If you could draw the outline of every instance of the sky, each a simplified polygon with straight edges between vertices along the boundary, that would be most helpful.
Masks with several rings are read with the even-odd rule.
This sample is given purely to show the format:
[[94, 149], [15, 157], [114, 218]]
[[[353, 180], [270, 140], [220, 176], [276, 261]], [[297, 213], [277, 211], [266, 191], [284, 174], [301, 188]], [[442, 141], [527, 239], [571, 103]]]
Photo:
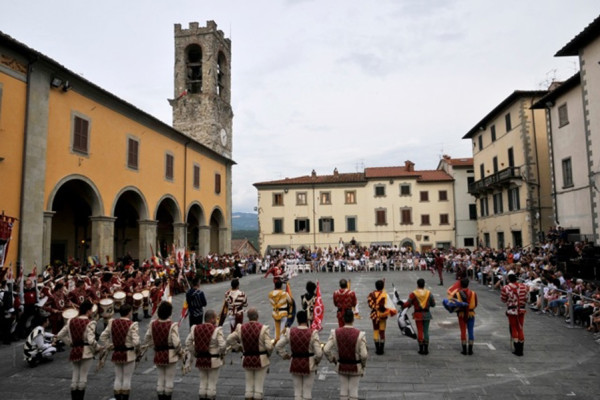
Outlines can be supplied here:
[[314, 169], [319, 175], [332, 174], [335, 167], [341, 172], [361, 172], [365, 167], [398, 166], [410, 159], [418, 170], [435, 169], [443, 153], [455, 158], [472, 157], [470, 141], [461, 139], [478, 121], [515, 90], [545, 90], [553, 80], [565, 80], [579, 70], [577, 57], [558, 58], [553, 55], [600, 14], [600, 2], [589, 0], [257, 0], [112, 0], [94, 1], [68, 0], [29, 0], [25, 2], [3, 0], [0, 9], [0, 30], [166, 123], [172, 124], [172, 111], [166, 99], [173, 98], [174, 24], [179, 23], [185, 28], [195, 20], [202, 26], [212, 19], [232, 42], [233, 160], [233, 212], [253, 212], [258, 200], [253, 183], [307, 175]]

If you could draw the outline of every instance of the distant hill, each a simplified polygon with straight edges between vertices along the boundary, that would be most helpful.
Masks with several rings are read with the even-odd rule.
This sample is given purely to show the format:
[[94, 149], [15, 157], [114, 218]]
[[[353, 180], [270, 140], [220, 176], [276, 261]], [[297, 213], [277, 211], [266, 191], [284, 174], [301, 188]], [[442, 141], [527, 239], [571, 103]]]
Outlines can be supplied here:
[[258, 231], [258, 214], [254, 213], [232, 212], [232, 229], [235, 233], [235, 231]]

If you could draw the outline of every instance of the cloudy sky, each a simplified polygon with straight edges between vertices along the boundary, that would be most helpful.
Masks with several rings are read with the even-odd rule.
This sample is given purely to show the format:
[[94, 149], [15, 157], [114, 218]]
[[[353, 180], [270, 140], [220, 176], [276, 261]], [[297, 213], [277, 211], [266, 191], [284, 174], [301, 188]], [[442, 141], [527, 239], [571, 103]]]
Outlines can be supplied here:
[[600, 2], [588, 0], [284, 0], [105, 0], [101, 1], [31, 0], [25, 1], [3, 1], [0, 11], [0, 30], [48, 56], [100, 86], [167, 123], [171, 124], [171, 109], [166, 99], [174, 96], [173, 81], [174, 48], [173, 25], [214, 20], [232, 41], [232, 104], [234, 112], [233, 144], [235, 161], [233, 199], [234, 211], [252, 212], [258, 197], [252, 183], [310, 174], [313, 168], [320, 174], [331, 174], [336, 166], [340, 172], [355, 172], [365, 167], [402, 165], [406, 159], [415, 162], [417, 169], [435, 169], [442, 153], [457, 157], [471, 157], [471, 143], [460, 138], [513, 90], [544, 90], [552, 80], [564, 80], [578, 71], [577, 58], [553, 58], [556, 52], [600, 14]]

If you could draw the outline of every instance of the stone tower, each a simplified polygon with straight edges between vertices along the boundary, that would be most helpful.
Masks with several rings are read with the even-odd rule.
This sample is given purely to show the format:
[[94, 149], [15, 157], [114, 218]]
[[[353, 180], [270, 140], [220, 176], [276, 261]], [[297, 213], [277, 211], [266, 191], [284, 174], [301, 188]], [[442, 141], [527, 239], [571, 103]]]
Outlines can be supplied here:
[[182, 29], [180, 24], [175, 24], [174, 99], [169, 101], [173, 109], [173, 127], [227, 158], [232, 158], [232, 122], [233, 114], [231, 106], [231, 40], [225, 38], [223, 32], [217, 29], [217, 24], [213, 21], [207, 21], [206, 27], [199, 27], [198, 22], [189, 23], [189, 29]]

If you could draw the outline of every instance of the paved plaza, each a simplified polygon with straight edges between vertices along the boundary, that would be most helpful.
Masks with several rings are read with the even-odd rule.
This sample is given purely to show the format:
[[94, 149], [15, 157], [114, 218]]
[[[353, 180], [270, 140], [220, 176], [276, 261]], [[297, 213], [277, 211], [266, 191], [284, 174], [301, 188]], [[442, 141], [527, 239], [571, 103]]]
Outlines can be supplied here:
[[[474, 356], [462, 356], [456, 314], [449, 314], [441, 305], [446, 289], [453, 281], [453, 275], [445, 274], [446, 286], [437, 286], [438, 280], [428, 271], [381, 272], [300, 274], [291, 280], [293, 294], [298, 302], [308, 280], [319, 281], [325, 306], [324, 328], [319, 337], [325, 342], [331, 329], [337, 326], [332, 295], [342, 277], [350, 279], [359, 300], [360, 319], [354, 325], [367, 333], [369, 354], [366, 372], [360, 383], [360, 399], [600, 399], [600, 348], [589, 333], [580, 328], [569, 329], [562, 318], [527, 312], [525, 323], [525, 357], [517, 357], [511, 354], [507, 319], [498, 293], [473, 282], [471, 287], [479, 296], [475, 328]], [[401, 335], [394, 318], [388, 322], [385, 356], [375, 356], [366, 298], [377, 279], [385, 278], [389, 293], [393, 282], [404, 299], [416, 286], [416, 280], [422, 276], [439, 304], [433, 311], [433, 319], [430, 329], [430, 355], [419, 355], [416, 341]], [[67, 352], [58, 353], [54, 362], [31, 369], [23, 361], [21, 341], [10, 346], [0, 345], [0, 399], [69, 399], [71, 371]], [[239, 353], [227, 354], [218, 385], [218, 399], [244, 399], [244, 377]], [[289, 363], [274, 353], [265, 385], [265, 399], [293, 399], [292, 379], [288, 373]], [[258, 308], [261, 322], [273, 327], [267, 295], [272, 288], [272, 280], [257, 274], [241, 279], [241, 289], [247, 293], [250, 304]], [[155, 399], [156, 370], [152, 365], [152, 350], [137, 367], [133, 377], [131, 399]], [[338, 379], [333, 366], [324, 358], [319, 367], [313, 393], [313, 399], [338, 399]], [[94, 372], [95, 364], [89, 376], [86, 399], [112, 399], [113, 364], [108, 363], [100, 372]], [[178, 368], [173, 399], [196, 399], [198, 391], [197, 369], [183, 377]], [[229, 282], [202, 285], [210, 308], [219, 309]], [[184, 296], [174, 296], [174, 320], [178, 320]], [[190, 329], [187, 319], [181, 324], [180, 335], [184, 341]], [[140, 333], [145, 335], [149, 320], [140, 322]]]

